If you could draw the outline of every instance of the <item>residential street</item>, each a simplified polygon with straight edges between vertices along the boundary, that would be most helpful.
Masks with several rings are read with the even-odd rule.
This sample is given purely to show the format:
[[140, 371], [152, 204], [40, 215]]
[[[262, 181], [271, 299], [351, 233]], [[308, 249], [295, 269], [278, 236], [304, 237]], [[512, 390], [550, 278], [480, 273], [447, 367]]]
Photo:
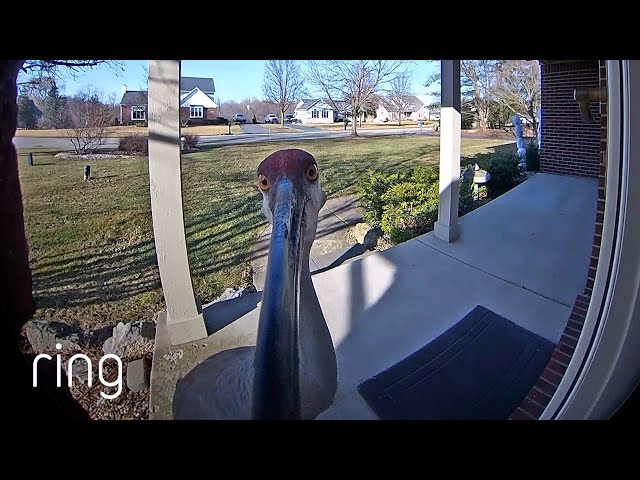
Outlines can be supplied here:
[[[318, 129], [312, 131], [297, 133], [289, 133], [269, 134], [263, 125], [253, 125], [247, 124], [242, 126], [243, 130], [249, 127], [253, 127], [254, 131], [243, 134], [206, 136], [200, 136], [200, 145], [231, 145], [255, 143], [269, 141], [273, 142], [320, 139], [327, 138], [341, 138], [350, 136], [350, 131], [329, 131]], [[67, 138], [61, 138], [14, 137], [15, 148], [66, 148], [73, 149], [72, 144]], [[371, 136], [413, 134], [419, 134], [418, 128], [412, 127], [405, 129], [391, 129], [359, 130], [359, 135], [366, 137]], [[102, 148], [107, 149], [117, 148], [118, 138], [107, 138]], [[437, 136], [438, 134], [426, 128], [421, 135]], [[264, 133], [257, 130], [261, 128]]]

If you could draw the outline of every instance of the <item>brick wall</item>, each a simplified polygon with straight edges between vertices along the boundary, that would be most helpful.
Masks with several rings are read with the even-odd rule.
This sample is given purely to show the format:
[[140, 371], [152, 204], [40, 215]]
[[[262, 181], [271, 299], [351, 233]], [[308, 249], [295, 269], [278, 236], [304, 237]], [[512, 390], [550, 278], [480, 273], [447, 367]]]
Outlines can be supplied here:
[[121, 117], [120, 119], [121, 123], [127, 123], [125, 122], [131, 121], [131, 106], [127, 105], [122, 105], [121, 108]]
[[[599, 106], [600, 123], [597, 124], [599, 133], [598, 170], [599, 183], [596, 222], [594, 228], [594, 236], [591, 260], [587, 275], [587, 280], [584, 295], [577, 296], [562, 336], [553, 354], [541, 376], [515, 411], [509, 418], [513, 420], [533, 420], [538, 419], [551, 399], [564, 375], [571, 359], [580, 336], [590, 302], [599, 257], [604, 216], [607, 155], [607, 102], [601, 102]], [[606, 61], [599, 61], [599, 85], [607, 87]]]
[[541, 129], [540, 172], [597, 178], [599, 174], [600, 156], [600, 114], [597, 102], [591, 102], [591, 112], [595, 120], [595, 124], [586, 124], [581, 121], [579, 106], [572, 96], [576, 87], [597, 87], [599, 83], [599, 61], [577, 61], [569, 63], [547, 64], [541, 65]]

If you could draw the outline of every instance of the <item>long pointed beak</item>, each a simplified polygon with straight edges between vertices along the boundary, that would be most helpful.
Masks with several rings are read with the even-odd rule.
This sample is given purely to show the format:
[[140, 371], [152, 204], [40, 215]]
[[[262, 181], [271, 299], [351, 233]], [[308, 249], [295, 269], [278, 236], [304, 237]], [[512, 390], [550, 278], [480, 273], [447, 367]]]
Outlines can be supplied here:
[[273, 208], [273, 223], [266, 276], [259, 321], [258, 333], [254, 363], [254, 375], [252, 412], [254, 419], [297, 419], [301, 418], [300, 399], [298, 325], [301, 260], [305, 218], [304, 214], [306, 199], [299, 193], [291, 180], [284, 178], [274, 185], [277, 189], [275, 204]]

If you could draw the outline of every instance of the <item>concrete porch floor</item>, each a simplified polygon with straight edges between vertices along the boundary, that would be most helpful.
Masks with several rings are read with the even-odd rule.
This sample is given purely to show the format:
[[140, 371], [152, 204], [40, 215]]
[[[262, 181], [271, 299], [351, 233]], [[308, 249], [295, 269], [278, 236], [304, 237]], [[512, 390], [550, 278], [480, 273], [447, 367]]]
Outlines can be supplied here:
[[[597, 180], [538, 173], [513, 190], [460, 219], [461, 239], [451, 245], [442, 242], [429, 233], [382, 252], [378, 252], [314, 275], [313, 280], [337, 353], [339, 387], [333, 405], [320, 415], [318, 419], [376, 419], [375, 415], [356, 390], [359, 383], [379, 373], [420, 348], [448, 329], [479, 304], [556, 343], [566, 323], [575, 297], [583, 291], [589, 262], [596, 213]], [[171, 400], [177, 379], [210, 355], [228, 348], [255, 344], [260, 297], [259, 293], [204, 308], [209, 329], [220, 329], [206, 339], [178, 346], [170, 346], [162, 315], [159, 321], [151, 382], [151, 419], [171, 419]]]

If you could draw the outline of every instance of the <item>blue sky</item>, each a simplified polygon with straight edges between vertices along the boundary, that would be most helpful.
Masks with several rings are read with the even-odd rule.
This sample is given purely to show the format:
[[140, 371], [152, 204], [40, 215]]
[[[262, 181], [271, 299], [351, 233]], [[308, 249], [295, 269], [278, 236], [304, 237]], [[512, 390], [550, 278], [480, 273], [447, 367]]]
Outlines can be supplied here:
[[[216, 96], [223, 101], [234, 100], [238, 101], [246, 97], [262, 97], [261, 87], [265, 60], [182, 60], [182, 76], [213, 77], [216, 89]], [[85, 86], [95, 87], [106, 95], [112, 94], [116, 95], [116, 101], [120, 101], [121, 89], [124, 83], [129, 90], [137, 90], [143, 88], [143, 66], [147, 65], [148, 60], [127, 60], [123, 62], [124, 70], [117, 73], [107, 67], [99, 67], [73, 77], [63, 70], [59, 71], [63, 75], [64, 91], [65, 95], [72, 95]], [[433, 73], [440, 65], [436, 62], [429, 63], [422, 61], [415, 61], [412, 67], [413, 73], [413, 93], [417, 95], [423, 95], [427, 93], [427, 89], [422, 85], [429, 74]]]

